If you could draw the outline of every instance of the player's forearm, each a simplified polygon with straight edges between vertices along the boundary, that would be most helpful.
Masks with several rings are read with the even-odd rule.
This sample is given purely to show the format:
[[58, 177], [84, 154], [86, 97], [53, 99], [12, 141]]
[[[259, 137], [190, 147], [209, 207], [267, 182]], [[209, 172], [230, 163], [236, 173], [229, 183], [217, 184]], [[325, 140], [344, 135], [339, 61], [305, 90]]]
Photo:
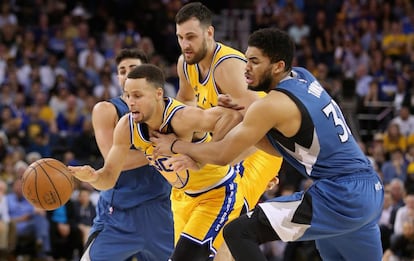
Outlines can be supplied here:
[[110, 170], [104, 166], [104, 167], [94, 172], [97, 177], [98, 178], [96, 180], [89, 183], [96, 189], [99, 190], [106, 190], [110, 189], [114, 187], [118, 178], [120, 174], [120, 170]]
[[181, 154], [185, 154], [189, 156], [194, 160], [202, 165], [209, 164], [222, 165], [226, 165], [230, 163], [234, 159], [231, 154], [223, 153], [226, 151], [221, 148], [219, 143], [215, 142], [199, 143], [201, 144], [190, 143], [185, 141], [177, 140], [174, 144], [172, 151]]

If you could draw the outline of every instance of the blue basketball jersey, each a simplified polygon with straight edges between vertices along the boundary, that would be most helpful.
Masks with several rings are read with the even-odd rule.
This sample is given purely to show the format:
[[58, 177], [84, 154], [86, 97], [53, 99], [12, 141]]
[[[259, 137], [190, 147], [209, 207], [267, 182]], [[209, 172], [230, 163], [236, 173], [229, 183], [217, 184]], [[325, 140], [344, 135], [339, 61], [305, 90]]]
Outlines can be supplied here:
[[[148, 165], [131, 170], [122, 171], [113, 189], [102, 191], [100, 195], [116, 209], [117, 208], [125, 209], [137, 206], [144, 202], [159, 198], [169, 198], [171, 188], [167, 181], [162, 177], [154, 167]], [[120, 97], [116, 97], [109, 100], [116, 108], [119, 118], [130, 111], [127, 105]]]
[[374, 172], [367, 158], [361, 150], [353, 136], [338, 105], [313, 76], [305, 68], [294, 67], [290, 76], [280, 82], [273, 90], [282, 92], [289, 96], [297, 105], [302, 114], [302, 123], [298, 132], [293, 138], [287, 138], [275, 129], [270, 130], [266, 135], [272, 144], [291, 165], [304, 175], [313, 179], [326, 178], [331, 178], [339, 176], [344, 176], [358, 172]]

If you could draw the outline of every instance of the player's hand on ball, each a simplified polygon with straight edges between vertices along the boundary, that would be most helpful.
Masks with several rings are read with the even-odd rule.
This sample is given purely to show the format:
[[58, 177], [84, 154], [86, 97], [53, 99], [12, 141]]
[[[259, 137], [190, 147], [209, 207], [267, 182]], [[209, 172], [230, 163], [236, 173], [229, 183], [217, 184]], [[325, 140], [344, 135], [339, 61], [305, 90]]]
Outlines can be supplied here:
[[167, 166], [174, 171], [178, 172], [189, 169], [198, 170], [202, 167], [195, 161], [190, 157], [186, 155], [178, 155], [173, 157], [172, 157], [165, 161], [165, 165]]
[[88, 183], [97, 181], [97, 180], [99, 176], [96, 174], [95, 169], [94, 169], [88, 165], [84, 165], [86, 166], [68, 166], [69, 169], [71, 174], [79, 180], [84, 182], [88, 182]]

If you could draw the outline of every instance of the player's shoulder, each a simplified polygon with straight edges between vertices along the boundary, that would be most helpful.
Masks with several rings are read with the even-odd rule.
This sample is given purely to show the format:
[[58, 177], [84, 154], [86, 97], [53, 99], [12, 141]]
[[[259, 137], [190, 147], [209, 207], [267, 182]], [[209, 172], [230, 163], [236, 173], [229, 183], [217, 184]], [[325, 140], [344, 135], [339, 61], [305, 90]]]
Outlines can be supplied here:
[[92, 120], [95, 127], [99, 127], [110, 126], [115, 125], [119, 118], [118, 115], [115, 105], [110, 102], [106, 101], [100, 101], [94, 105], [92, 112]]
[[244, 54], [239, 50], [233, 47], [227, 45], [220, 42], [217, 42], [218, 47], [218, 51], [221, 52], [227, 53], [240, 55], [244, 57]]
[[184, 60], [184, 56], [181, 54], [178, 58], [177, 63], [177, 67], [181, 68], [183, 65], [185, 61]]
[[92, 114], [101, 113], [109, 113], [109, 115], [116, 113], [116, 109], [114, 104], [108, 101], [101, 101], [97, 103], [96, 103], [93, 108]]

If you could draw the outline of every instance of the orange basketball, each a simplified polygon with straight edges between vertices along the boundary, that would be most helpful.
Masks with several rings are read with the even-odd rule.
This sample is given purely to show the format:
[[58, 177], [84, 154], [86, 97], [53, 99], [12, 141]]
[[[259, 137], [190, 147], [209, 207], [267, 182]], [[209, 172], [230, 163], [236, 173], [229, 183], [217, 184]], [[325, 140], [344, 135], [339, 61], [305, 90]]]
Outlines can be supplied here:
[[74, 187], [73, 177], [69, 172], [67, 166], [58, 160], [51, 158], [44, 158], [34, 162], [27, 168], [22, 177], [22, 191], [25, 198], [34, 206], [46, 210], [54, 210], [65, 204], [71, 197]]

